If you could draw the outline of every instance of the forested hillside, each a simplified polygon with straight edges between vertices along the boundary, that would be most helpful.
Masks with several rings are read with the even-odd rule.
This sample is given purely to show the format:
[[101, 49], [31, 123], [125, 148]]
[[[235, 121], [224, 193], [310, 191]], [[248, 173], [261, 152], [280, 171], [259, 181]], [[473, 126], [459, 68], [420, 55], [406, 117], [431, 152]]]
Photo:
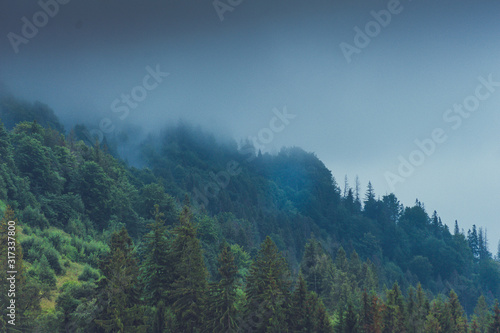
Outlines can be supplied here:
[[2, 101], [2, 120], [9, 125], [0, 124], [0, 213], [3, 217], [0, 230], [3, 245], [8, 243], [8, 221], [16, 220], [17, 306], [15, 331], [7, 322], [7, 249], [2, 247], [0, 281], [2, 312], [0, 331], [82, 332], [497, 332], [500, 328], [500, 308], [495, 301], [500, 295], [500, 262], [489, 251], [486, 231], [479, 226], [464, 232], [456, 222], [452, 233], [436, 212], [427, 212], [423, 203], [417, 200], [412, 206], [405, 206], [392, 194], [379, 197], [370, 183], [361, 194], [357, 183], [353, 189], [345, 180], [341, 188], [325, 165], [313, 154], [296, 147], [282, 149], [277, 155], [263, 154], [247, 143], [228, 142], [187, 124], [168, 125], [160, 135], [152, 135], [140, 144], [141, 169], [125, 163], [115, 153], [123, 143], [111, 136], [102, 143], [92, 142], [84, 126], [78, 125], [66, 133], [51, 110], [41, 104], [27, 104], [14, 100]]

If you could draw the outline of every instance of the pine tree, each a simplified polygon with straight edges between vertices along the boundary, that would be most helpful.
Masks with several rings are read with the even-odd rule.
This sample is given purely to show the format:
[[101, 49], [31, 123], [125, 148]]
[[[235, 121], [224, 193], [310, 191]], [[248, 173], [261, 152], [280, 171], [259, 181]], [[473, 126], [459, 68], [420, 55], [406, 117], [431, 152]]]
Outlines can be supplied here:
[[51, 267], [44, 253], [41, 258], [34, 263], [34, 270], [40, 282], [45, 285], [50, 289], [54, 289], [56, 285], [57, 279], [53, 269]]
[[347, 277], [347, 273], [339, 271], [330, 258], [325, 258], [324, 263], [322, 269], [321, 268], [322, 273], [321, 288], [321, 292], [320, 296], [324, 299], [325, 305], [331, 312], [346, 302], [342, 303], [343, 298], [347, 299], [344, 295], [344, 291], [350, 287]]
[[488, 324], [490, 321], [491, 314], [489, 308], [489, 307], [483, 294], [478, 299], [476, 306], [474, 310], [474, 313], [478, 327], [481, 331], [481, 332], [485, 332], [487, 330]]
[[372, 218], [376, 218], [377, 212], [377, 202], [375, 198], [375, 193], [372, 185], [369, 181], [367, 191], [365, 196], [364, 207], [364, 211], [367, 217]]
[[102, 301], [100, 305], [103, 311], [95, 322], [107, 332], [146, 332], [147, 328], [144, 322], [144, 309], [140, 303], [138, 283], [138, 277], [139, 269], [133, 251], [133, 243], [124, 227], [120, 231], [112, 234], [109, 245], [110, 251], [108, 255], [102, 259], [100, 266], [101, 270], [105, 277], [100, 283], [99, 288]]
[[477, 261], [479, 258], [479, 243], [476, 225], [473, 225], [472, 232], [470, 229], [468, 232], [468, 240], [469, 246], [472, 251], [474, 257]]
[[435, 235], [439, 237], [439, 236], [441, 233], [441, 229], [439, 223], [439, 218], [435, 209], [431, 218], [431, 228], [432, 228]]
[[360, 183], [359, 178], [356, 174], [355, 185], [355, 206], [357, 211], [359, 212], [361, 209], [360, 191]]
[[358, 332], [358, 317], [353, 306], [352, 301], [349, 300], [346, 307], [345, 314], [343, 330], [343, 332], [348, 333], [354, 333]]
[[308, 297], [309, 293], [307, 289], [306, 283], [301, 273], [298, 279], [297, 285], [291, 299], [292, 304], [291, 308], [290, 321], [289, 329], [294, 332], [311, 332], [314, 328], [313, 319], [311, 318], [311, 314], [308, 307], [310, 306]]
[[407, 329], [408, 333], [411, 333], [422, 332], [423, 327], [419, 327], [417, 323], [419, 318], [418, 319], [418, 314], [417, 309], [418, 307], [414, 289], [415, 288], [411, 287], [410, 288], [408, 292], [407, 305]]
[[454, 236], [456, 236], [460, 235], [460, 230], [458, 225], [458, 221], [456, 219], [455, 221], [454, 232]]
[[342, 246], [338, 249], [337, 254], [335, 260], [335, 264], [337, 268], [343, 272], [347, 272], [348, 270], [348, 262], [347, 258], [346, 253]]
[[173, 303], [172, 307], [177, 316], [177, 322], [179, 326], [177, 330], [181, 332], [197, 332], [201, 330], [203, 321], [203, 314], [205, 310], [208, 272], [204, 262], [202, 251], [199, 240], [196, 236], [196, 230], [191, 221], [192, 214], [187, 201], [181, 213], [179, 225], [174, 228], [173, 232], [174, 238], [170, 252], [171, 263], [174, 268], [174, 281], [172, 284], [169, 299]]
[[354, 250], [351, 254], [350, 259], [348, 265], [348, 270], [350, 277], [350, 278], [353, 282], [353, 290], [355, 287], [359, 287], [363, 284], [362, 277], [362, 264], [356, 251]]
[[414, 311], [414, 323], [416, 328], [415, 331], [418, 332], [423, 332], [423, 328], [425, 325], [426, 318], [429, 313], [430, 305], [427, 297], [420, 283], [418, 283], [416, 293], [416, 308]]
[[500, 333], [500, 309], [498, 301], [496, 299], [493, 311], [494, 312], [493, 319], [488, 328], [488, 333]]
[[300, 271], [306, 281], [308, 290], [321, 294], [321, 284], [322, 278], [321, 265], [320, 263], [321, 259], [325, 254], [319, 242], [313, 237], [308, 240], [305, 246], [303, 258], [300, 265]]
[[367, 261], [362, 265], [361, 276], [361, 282], [362, 280], [361, 288], [366, 290], [369, 291], [374, 291], [378, 290], [378, 276], [377, 276], [375, 267], [372, 262], [368, 258]]
[[235, 263], [233, 254], [228, 244], [224, 244], [218, 259], [219, 263], [219, 273], [221, 277], [220, 281], [212, 287], [213, 291], [210, 301], [212, 318], [206, 318], [210, 322], [209, 326], [212, 332], [238, 332], [238, 325], [237, 310], [235, 305], [237, 301], [236, 288], [237, 290], [237, 267]]
[[392, 289], [387, 291], [387, 301], [385, 309], [384, 318], [384, 332], [401, 332], [401, 333], [406, 331], [405, 322], [405, 312], [404, 299], [398, 284], [395, 282]]
[[430, 313], [427, 319], [426, 328], [429, 322], [436, 327], [438, 327], [434, 325], [434, 317], [438, 324], [440, 331], [445, 332], [452, 332], [453, 326], [449, 304], [443, 301], [442, 295], [438, 295], [438, 297], [433, 300], [431, 310], [430, 308]]
[[333, 333], [333, 329], [327, 314], [324, 304], [315, 292], [308, 291], [306, 283], [301, 274], [299, 277], [296, 288], [291, 297], [291, 303], [288, 328], [290, 332], [304, 332]]
[[348, 178], [346, 174], [344, 180], [344, 189], [343, 194], [344, 200], [347, 196], [348, 192], [350, 189], [348, 182]]
[[448, 304], [451, 326], [451, 332], [455, 332], [457, 333], [462, 332], [466, 332], [467, 326], [467, 321], [465, 317], [465, 314], [456, 294], [452, 289], [449, 294], [449, 299]]
[[477, 318], [478, 317], [474, 316], [470, 327], [469, 329], [469, 333], [480, 333], [485, 331], [480, 330], [479, 326], [477, 322]]
[[167, 237], [167, 230], [163, 218], [164, 214], [159, 211], [159, 205], [155, 205], [155, 222], [149, 225], [151, 232], [144, 236], [144, 249], [145, 257], [141, 269], [140, 279], [143, 285], [144, 293], [144, 297], [147, 302], [155, 307], [154, 332], [162, 332], [165, 328], [165, 315], [164, 317], [165, 305], [164, 300], [167, 294], [169, 288], [172, 282], [172, 273], [170, 269], [169, 254], [169, 245]]
[[[247, 298], [247, 309], [245, 324], [252, 325], [256, 332], [263, 332], [286, 331], [287, 322], [286, 313], [290, 297], [289, 293], [290, 285], [290, 273], [287, 263], [270, 237], [266, 237], [251, 267], [247, 280], [246, 290]], [[249, 329], [244, 326], [243, 329]]]
[[364, 332], [370, 332], [373, 324], [373, 320], [375, 309], [372, 308], [371, 299], [368, 294], [366, 290], [362, 293], [362, 305], [360, 321], [360, 325]]
[[311, 303], [315, 303], [316, 305], [315, 307], [316, 309], [314, 317], [315, 321], [315, 328], [314, 332], [321, 333], [333, 333], [333, 327], [330, 320], [325, 307], [323, 303], [316, 293], [312, 292], [310, 294]]
[[434, 314], [433, 315], [432, 313], [427, 316], [425, 326], [425, 332], [439, 333], [444, 332], [442, 329], [438, 319], [436, 318]]

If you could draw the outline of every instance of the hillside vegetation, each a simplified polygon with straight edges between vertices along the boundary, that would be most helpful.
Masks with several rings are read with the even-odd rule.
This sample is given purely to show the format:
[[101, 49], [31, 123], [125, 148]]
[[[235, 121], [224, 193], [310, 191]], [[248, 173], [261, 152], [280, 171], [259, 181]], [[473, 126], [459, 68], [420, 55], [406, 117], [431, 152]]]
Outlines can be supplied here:
[[[223, 142], [197, 128], [181, 123], [143, 141], [138, 153], [144, 168], [130, 166], [112, 154], [121, 144], [111, 137], [103, 144], [89, 142], [85, 126], [77, 125], [66, 135], [50, 109], [40, 104], [30, 105], [11, 100], [2, 102], [2, 118], [7, 114], [8, 129], [0, 123], [0, 212], [4, 217], [0, 226], [1, 244], [7, 244], [7, 221], [16, 220], [16, 245], [18, 281], [16, 329], [20, 331], [59, 332], [462, 332], [497, 332], [500, 327], [500, 311], [495, 301], [500, 295], [500, 263], [489, 251], [486, 231], [476, 225], [465, 233], [456, 222], [452, 233], [436, 212], [427, 213], [424, 204], [417, 200], [413, 206], [404, 206], [393, 193], [379, 198], [370, 183], [363, 195], [345, 183], [341, 189], [328, 169], [315, 155], [296, 147], [282, 149], [277, 155], [263, 154], [247, 143]], [[2, 312], [0, 332], [9, 327], [6, 307], [8, 284], [5, 276], [7, 269], [2, 269], [0, 279]], [[31, 118], [30, 107], [46, 110]], [[5, 245], [0, 258], [3, 267], [7, 267]]]

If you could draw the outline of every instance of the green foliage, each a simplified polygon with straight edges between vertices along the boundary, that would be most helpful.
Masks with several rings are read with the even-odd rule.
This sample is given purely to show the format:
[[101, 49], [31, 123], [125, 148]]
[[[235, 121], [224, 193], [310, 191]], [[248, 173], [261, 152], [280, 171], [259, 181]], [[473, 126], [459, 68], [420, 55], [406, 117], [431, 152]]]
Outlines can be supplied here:
[[230, 247], [225, 243], [219, 256], [219, 273], [221, 277], [220, 281], [212, 286], [207, 319], [209, 330], [216, 332], [238, 332], [238, 313], [236, 308], [237, 296], [237, 268], [233, 254]]
[[105, 305], [105, 311], [103, 311], [95, 322], [107, 332], [113, 331], [128, 332], [146, 332], [147, 327], [145, 323], [143, 314], [145, 309], [140, 303], [138, 283], [138, 266], [133, 251], [133, 243], [126, 230], [123, 229], [119, 232], [113, 233], [109, 244], [110, 252], [101, 262], [101, 270], [105, 277], [99, 285], [99, 293]]
[[203, 258], [200, 242], [196, 237], [196, 230], [191, 221], [192, 215], [190, 208], [186, 204], [180, 215], [180, 223], [176, 226], [172, 232], [174, 236], [169, 254], [173, 269], [173, 281], [169, 295], [169, 299], [172, 304], [172, 308], [177, 315], [178, 331], [195, 332], [200, 330], [204, 311], [206, 304], [207, 278], [208, 274]]
[[235, 264], [238, 269], [236, 275], [240, 282], [245, 279], [249, 271], [252, 262], [249, 254], [245, 251], [243, 249], [240, 245], [236, 244], [230, 244], [230, 250], [233, 255]]
[[25, 237], [21, 242], [21, 244], [25, 250], [26, 254], [26, 260], [33, 263], [39, 260], [44, 256], [51, 268], [55, 273], [59, 275], [63, 273], [63, 269], [60, 262], [60, 256], [59, 252], [55, 249], [49, 240], [36, 235]]
[[88, 265], [85, 265], [83, 270], [81, 274], [78, 276], [78, 280], [81, 281], [96, 281], [98, 280], [100, 276], [99, 272], [95, 269]]
[[[435, 211], [430, 217], [418, 199], [413, 207], [403, 207], [393, 193], [378, 199], [370, 182], [362, 206], [358, 187], [350, 189], [347, 181], [342, 195], [331, 173], [317, 157], [298, 148], [285, 148], [276, 155], [258, 154], [248, 144], [219, 143], [214, 137], [184, 124], [167, 129], [161, 136], [148, 138], [141, 147], [146, 168], [138, 169], [127, 166], [107, 153], [107, 147], [89, 141], [84, 126], [76, 126], [66, 139], [48, 107], [4, 99], [0, 104], [0, 112], [9, 113], [8, 131], [0, 123], [0, 212], [7, 211], [7, 203], [16, 210], [23, 233], [19, 238], [29, 269], [20, 284], [32, 305], [22, 305], [27, 317], [25, 331], [33, 331], [38, 317], [38, 329], [69, 331], [78, 327], [89, 332], [140, 330], [149, 325], [153, 331], [185, 331], [233, 329], [316, 331], [331, 332], [330, 313], [342, 331], [452, 332], [465, 330], [467, 313], [470, 317], [469, 327], [483, 332], [496, 322], [487, 304], [500, 296], [500, 266], [488, 250], [486, 232], [475, 225], [465, 236], [456, 222], [453, 236]], [[86, 264], [78, 282], [63, 288], [55, 309], [39, 311], [40, 301], [54, 285], [55, 274], [62, 276], [71, 261]], [[193, 210], [186, 205], [179, 216], [179, 203], [187, 194], [193, 201]], [[302, 275], [293, 294], [291, 272]], [[383, 301], [381, 285], [394, 285]], [[125, 226], [138, 246], [137, 256], [129, 236], [123, 233]], [[311, 232], [317, 237], [306, 241]], [[102, 276], [95, 269], [101, 266]]]
[[490, 323], [490, 318], [491, 314], [489, 310], [489, 307], [484, 296], [485, 295], [481, 295], [478, 300], [476, 306], [474, 310], [474, 314], [477, 327], [477, 328], [483, 332], [486, 331], [489, 321]]
[[41, 283], [51, 288], [55, 287], [57, 281], [56, 276], [47, 259], [45, 255], [42, 255], [40, 259], [37, 259], [28, 274], [32, 275], [38, 279]]
[[498, 301], [496, 299], [493, 311], [494, 312], [492, 320], [489, 326], [488, 327], [488, 333], [496, 333], [500, 332], [500, 307]]
[[49, 227], [49, 221], [41, 211], [39, 208], [34, 208], [30, 206], [27, 206], [23, 211], [21, 214], [20, 219], [22, 221], [28, 225], [34, 227], [41, 228], [39, 229], [44, 229]]
[[247, 311], [246, 318], [250, 318], [255, 317], [260, 318], [260, 322], [255, 329], [259, 332], [263, 332], [280, 328], [285, 330], [287, 323], [287, 307], [290, 297], [290, 285], [291, 285], [289, 268], [284, 258], [279, 252], [277, 247], [270, 237], [266, 237], [251, 267], [247, 280], [246, 290], [247, 298]]

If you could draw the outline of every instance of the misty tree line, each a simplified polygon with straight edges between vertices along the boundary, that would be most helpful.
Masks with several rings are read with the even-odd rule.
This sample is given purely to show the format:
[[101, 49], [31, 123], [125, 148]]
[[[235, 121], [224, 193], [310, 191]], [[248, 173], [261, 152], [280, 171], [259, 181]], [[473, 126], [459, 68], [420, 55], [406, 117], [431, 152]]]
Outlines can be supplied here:
[[[353, 190], [346, 182], [342, 192], [331, 173], [315, 155], [296, 148], [286, 148], [276, 155], [256, 153], [250, 162], [240, 151], [252, 151], [251, 145], [219, 142], [212, 136], [184, 124], [167, 128], [160, 136], [147, 139], [140, 146], [140, 153], [148, 167], [134, 168], [111, 155], [125, 143], [119, 137], [106, 139], [103, 145], [84, 143], [85, 127], [77, 125], [66, 135], [51, 125], [57, 120], [46, 108], [47, 116], [34, 121], [12, 123], [8, 130], [0, 124], [0, 211], [6, 214], [8, 204], [14, 209], [9, 218], [18, 220], [21, 232], [18, 241], [23, 253], [24, 277], [20, 284], [26, 297], [19, 304], [24, 330], [69, 331], [84, 327], [98, 330], [123, 325], [152, 330], [162, 323], [172, 331], [189, 322], [203, 323], [201, 327], [211, 329], [217, 310], [224, 275], [220, 270], [232, 254], [236, 268], [234, 317], [224, 317], [223, 322], [238, 325], [259, 325], [261, 316], [267, 326], [298, 331], [292, 319], [306, 316], [308, 325], [325, 325], [337, 331], [361, 330], [388, 331], [396, 324], [410, 331], [412, 327], [440, 326], [443, 333], [452, 327], [473, 329], [475, 316], [480, 332], [495, 322], [495, 299], [500, 296], [500, 273], [498, 261], [489, 253], [485, 229], [474, 227], [466, 233], [456, 225], [453, 234], [435, 212], [429, 217], [421, 201], [405, 208], [392, 193], [378, 199], [370, 183], [362, 199], [358, 183]], [[184, 198], [232, 160], [238, 161], [242, 171], [202, 209], [188, 205]], [[275, 271], [252, 278], [264, 247], [276, 260], [276, 270], [284, 273], [269, 283], [261, 281]], [[155, 239], [166, 254], [159, 263], [151, 260], [148, 248], [156, 223], [165, 235]], [[155, 276], [153, 267], [161, 267], [156, 272], [170, 268], [162, 283], [164, 289], [153, 301], [147, 276]], [[28, 118], [33, 107], [10, 100], [9, 113]], [[197, 262], [197, 279], [185, 275], [189, 262]], [[193, 247], [192, 256], [183, 259], [176, 247]], [[413, 313], [418, 294], [424, 305], [419, 316]], [[301, 306], [293, 306], [294, 296], [304, 288]], [[278, 289], [249, 289], [253, 282], [258, 286], [273, 285]], [[117, 304], [112, 313], [102, 310], [113, 302]], [[116, 252], [117, 244], [129, 248], [128, 252]], [[121, 268], [125, 280], [113, 280]], [[135, 310], [143, 314], [144, 321], [133, 314]], [[128, 292], [114, 294], [119, 286]], [[191, 301], [202, 294], [201, 302]], [[378, 323], [366, 329], [370, 321]]]

